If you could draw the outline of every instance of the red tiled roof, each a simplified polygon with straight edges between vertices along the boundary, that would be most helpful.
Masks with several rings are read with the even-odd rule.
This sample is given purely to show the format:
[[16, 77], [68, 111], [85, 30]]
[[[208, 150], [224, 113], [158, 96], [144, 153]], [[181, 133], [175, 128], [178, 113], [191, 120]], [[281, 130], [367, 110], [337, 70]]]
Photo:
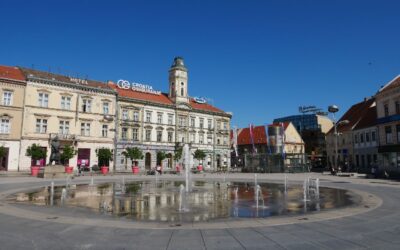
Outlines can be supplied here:
[[117, 91], [119, 95], [120, 96], [144, 101], [153, 102], [172, 105], [173, 104], [172, 100], [170, 100], [167, 94], [163, 93], [160, 94], [160, 95], [135, 91], [131, 89], [126, 89], [118, 88], [116, 84], [112, 83], [109, 83], [109, 86]]
[[[265, 126], [257, 126], [253, 127], [253, 132], [254, 144], [267, 144]], [[250, 132], [250, 128], [242, 128], [244, 129], [239, 129], [238, 134], [238, 139], [237, 141], [238, 145], [249, 145], [253, 143], [251, 143]]]
[[21, 70], [25, 75], [27, 77], [31, 76], [43, 79], [52, 80], [74, 84], [80, 85], [83, 86], [88, 86], [97, 88], [110, 89], [110, 87], [104, 82], [86, 79], [76, 79], [78, 78], [63, 75], [55, 74], [48, 72], [25, 68], [20, 68]]
[[214, 112], [224, 113], [225, 112], [211, 105], [206, 103], [202, 104], [196, 102], [192, 99], [190, 99], [190, 105], [193, 109], [209, 111]]
[[3, 66], [0, 65], [0, 78], [5, 79], [16, 80], [21, 81], [25, 81], [25, 77], [22, 73], [17, 67]]
[[372, 107], [369, 107], [367, 111], [361, 119], [354, 129], [361, 129], [371, 127], [376, 125], [377, 119], [377, 114], [376, 105]]
[[[375, 101], [375, 98], [370, 98], [354, 105], [348, 109], [344, 115], [342, 116], [338, 122], [346, 120], [350, 121], [349, 122], [348, 124], [338, 125], [337, 130], [339, 132], [344, 132], [352, 130], [359, 123], [363, 116], [367, 113], [368, 109], [372, 106]], [[327, 133], [333, 133], [335, 127], [331, 127], [333, 128]]]

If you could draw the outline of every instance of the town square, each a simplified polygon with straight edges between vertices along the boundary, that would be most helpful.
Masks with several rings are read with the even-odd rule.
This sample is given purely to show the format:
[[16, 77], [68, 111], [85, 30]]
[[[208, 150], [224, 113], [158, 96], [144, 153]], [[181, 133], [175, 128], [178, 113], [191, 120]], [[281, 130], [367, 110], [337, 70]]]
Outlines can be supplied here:
[[387, 249], [399, 249], [400, 185], [400, 68], [397, 30], [400, 20], [396, 11], [400, 6], [397, 1], [257, 1], [101, 1], [40, 1], [31, 2], [18, 1], [2, 3], [0, 19], [4, 25], [0, 43], [0, 150], [0, 249]]

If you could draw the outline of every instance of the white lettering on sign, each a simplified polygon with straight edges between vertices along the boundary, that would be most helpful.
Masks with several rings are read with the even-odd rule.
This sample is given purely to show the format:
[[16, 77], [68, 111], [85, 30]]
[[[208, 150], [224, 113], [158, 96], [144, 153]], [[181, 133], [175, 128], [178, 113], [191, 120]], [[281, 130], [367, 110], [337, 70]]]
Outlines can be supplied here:
[[154, 90], [152, 86], [144, 84], [132, 82], [132, 83], [126, 80], [118, 80], [117, 85], [119, 88], [126, 89], [132, 89], [132, 90], [141, 92], [159, 95], [161, 94], [161, 91], [158, 91]]
[[83, 79], [75, 78], [70, 77], [70, 81], [71, 81], [78, 84], [86, 84], [87, 85], [88, 84], [87, 80]]

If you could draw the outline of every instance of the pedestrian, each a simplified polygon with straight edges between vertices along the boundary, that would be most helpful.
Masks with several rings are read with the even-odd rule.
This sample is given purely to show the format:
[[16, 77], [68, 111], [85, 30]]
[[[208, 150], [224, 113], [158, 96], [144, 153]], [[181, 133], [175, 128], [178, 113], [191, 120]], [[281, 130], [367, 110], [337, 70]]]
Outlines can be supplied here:
[[162, 175], [162, 169], [160, 165], [156, 167], [156, 171], [161, 175]]

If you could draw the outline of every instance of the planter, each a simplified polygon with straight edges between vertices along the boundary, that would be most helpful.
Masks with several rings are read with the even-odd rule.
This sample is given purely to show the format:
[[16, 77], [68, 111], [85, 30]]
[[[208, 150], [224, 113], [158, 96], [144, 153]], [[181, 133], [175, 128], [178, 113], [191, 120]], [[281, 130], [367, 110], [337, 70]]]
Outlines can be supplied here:
[[176, 173], [180, 173], [181, 170], [180, 165], [176, 165]]
[[74, 173], [73, 172], [73, 167], [69, 166], [65, 166], [65, 173], [70, 174]]
[[197, 170], [201, 172], [202, 170], [203, 172], [203, 166], [202, 165], [198, 165], [197, 168]]
[[139, 174], [139, 170], [140, 170], [138, 166], [132, 166], [132, 173], [135, 174]]
[[104, 176], [105, 175], [109, 172], [109, 167], [107, 166], [102, 166], [101, 168], [101, 172]]
[[31, 166], [31, 176], [35, 176], [35, 178], [38, 174], [40, 170], [40, 166]]

